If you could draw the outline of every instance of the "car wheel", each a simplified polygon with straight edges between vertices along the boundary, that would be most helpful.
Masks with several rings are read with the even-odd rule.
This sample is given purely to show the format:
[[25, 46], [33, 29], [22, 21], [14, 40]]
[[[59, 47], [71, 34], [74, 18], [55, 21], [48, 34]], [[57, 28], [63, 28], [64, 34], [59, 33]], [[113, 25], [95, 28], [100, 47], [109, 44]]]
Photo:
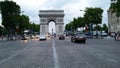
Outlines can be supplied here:
[[74, 40], [72, 41], [75, 43], [78, 41]]
[[74, 42], [73, 38], [72, 41], [73, 42]]
[[83, 43], [86, 43], [85, 39], [84, 41], [83, 39]]
[[72, 42], [73, 42], [72, 38], [71, 41]]

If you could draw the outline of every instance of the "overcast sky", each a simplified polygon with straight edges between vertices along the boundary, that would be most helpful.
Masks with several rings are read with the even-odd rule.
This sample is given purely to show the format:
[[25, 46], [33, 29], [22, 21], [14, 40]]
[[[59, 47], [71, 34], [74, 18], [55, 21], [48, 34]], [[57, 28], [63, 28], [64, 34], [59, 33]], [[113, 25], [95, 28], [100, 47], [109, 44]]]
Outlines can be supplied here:
[[[70, 20], [71, 22], [75, 16], [76, 19], [78, 16], [83, 16], [84, 12], [79, 10], [85, 10], [86, 7], [99, 7], [103, 9], [104, 11], [103, 15], [103, 19], [102, 23], [107, 23], [107, 11], [109, 7], [110, 3], [110, 0], [12, 0], [14, 1], [18, 4], [20, 5], [21, 9], [21, 11], [24, 11], [24, 13], [21, 13], [26, 15], [29, 16], [31, 22], [34, 22], [38, 24], [40, 23], [39, 20], [40, 22], [39, 18], [38, 13], [39, 15], [39, 10], [64, 10], [65, 15], [64, 20], [65, 25], [67, 22], [68, 24]], [[0, 0], [2, 1], [4, 0]], [[1, 18], [0, 20], [1, 22]]]

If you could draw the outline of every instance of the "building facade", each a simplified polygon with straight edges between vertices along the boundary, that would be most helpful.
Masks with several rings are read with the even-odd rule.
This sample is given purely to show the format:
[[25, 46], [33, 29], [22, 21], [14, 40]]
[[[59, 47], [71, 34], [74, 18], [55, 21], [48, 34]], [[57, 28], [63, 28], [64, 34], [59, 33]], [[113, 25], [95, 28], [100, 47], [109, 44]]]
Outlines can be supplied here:
[[116, 13], [112, 13], [112, 11], [110, 10], [108, 10], [108, 32], [119, 32], [120, 30], [120, 17], [116, 17]]
[[[115, 12], [112, 12], [112, 9], [109, 9], [108, 12], [108, 32], [119, 32], [120, 30], [120, 17], [117, 17]], [[111, 0], [111, 6], [112, 4], [117, 2], [117, 0]]]
[[56, 29], [55, 33], [58, 34], [65, 32], [64, 31], [64, 11], [62, 10], [41, 10], [39, 11], [40, 15], [39, 13], [40, 23], [40, 33], [43, 34], [48, 34], [49, 32], [49, 27], [53, 27], [51, 26], [49, 26], [49, 22], [52, 21], [56, 22], [55, 23], [55, 29]]

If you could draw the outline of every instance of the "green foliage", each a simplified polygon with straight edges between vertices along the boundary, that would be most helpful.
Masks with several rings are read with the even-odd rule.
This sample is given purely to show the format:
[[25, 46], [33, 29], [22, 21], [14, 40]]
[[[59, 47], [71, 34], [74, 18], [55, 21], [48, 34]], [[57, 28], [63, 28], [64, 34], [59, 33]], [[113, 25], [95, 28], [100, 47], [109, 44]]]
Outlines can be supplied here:
[[2, 35], [2, 31], [3, 29], [0, 25], [0, 37]]
[[102, 29], [103, 30], [107, 32], [108, 32], [108, 28], [106, 24], [104, 22]]
[[40, 25], [38, 24], [33, 23], [32, 26], [34, 32], [39, 32], [40, 28]]
[[75, 30], [80, 27], [84, 27], [85, 26], [84, 19], [85, 18], [79, 17], [78, 18], [74, 18], [73, 21], [72, 21], [68, 24], [66, 24], [65, 29], [69, 31], [71, 30]]
[[120, 15], [120, 0], [116, 0], [118, 1], [115, 3], [111, 3], [110, 9], [112, 9], [112, 12], [115, 12], [117, 17], [119, 17]]
[[94, 30], [96, 30], [101, 31], [102, 27], [100, 25], [96, 25], [94, 28]]
[[94, 28], [94, 32], [95, 30], [108, 32], [108, 28], [106, 24], [104, 22], [103, 26], [99, 25], [96, 25]]
[[65, 30], [70, 31], [71, 31], [72, 27], [72, 23], [68, 23], [70, 24], [66, 24], [65, 29]]
[[19, 23], [20, 29], [29, 29], [30, 27], [29, 17], [25, 15], [21, 15], [20, 18]]
[[[100, 8], [86, 8], [85, 12], [84, 17], [82, 17], [74, 18], [73, 21], [72, 21], [68, 24], [67, 24], [65, 28], [67, 29], [65, 30], [72, 30], [70, 29], [75, 30], [80, 27], [85, 27], [85, 24], [88, 25], [91, 23], [93, 24], [97, 24], [96, 25], [101, 23], [102, 21], [102, 16], [103, 10]], [[99, 29], [99, 27], [96, 27], [96, 29]]]
[[102, 21], [102, 16], [103, 10], [100, 8], [86, 8], [84, 16], [85, 22], [87, 25], [91, 23], [96, 24], [96, 25], [101, 23]]
[[75, 17], [72, 23], [73, 25], [73, 29], [75, 29], [75, 30], [80, 27], [84, 27], [85, 25], [84, 18], [80, 17], [79, 16], [76, 20]]
[[20, 10], [20, 6], [15, 3], [16, 2], [6, 0], [5, 1], [1, 1], [0, 4], [0, 9], [2, 16], [2, 24], [5, 28], [9, 30], [9, 31], [14, 29], [15, 31], [16, 27], [16, 26], [19, 22]]

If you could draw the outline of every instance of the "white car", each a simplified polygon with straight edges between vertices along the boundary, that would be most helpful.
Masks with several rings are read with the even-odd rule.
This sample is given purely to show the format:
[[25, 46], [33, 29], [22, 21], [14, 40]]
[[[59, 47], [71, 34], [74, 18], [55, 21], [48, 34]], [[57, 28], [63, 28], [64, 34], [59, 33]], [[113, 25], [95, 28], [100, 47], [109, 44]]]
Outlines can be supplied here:
[[40, 40], [46, 40], [46, 38], [47, 40], [46, 35], [44, 35], [40, 34], [39, 39]]

